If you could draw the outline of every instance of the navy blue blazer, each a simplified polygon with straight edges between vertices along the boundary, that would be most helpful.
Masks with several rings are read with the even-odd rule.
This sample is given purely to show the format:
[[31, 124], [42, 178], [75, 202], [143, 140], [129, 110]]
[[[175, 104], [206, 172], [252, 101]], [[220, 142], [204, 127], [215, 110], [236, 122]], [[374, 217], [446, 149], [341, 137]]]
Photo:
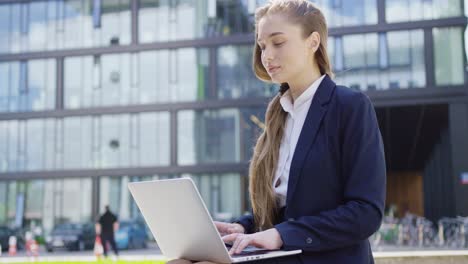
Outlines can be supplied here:
[[[284, 250], [302, 249], [303, 253], [300, 255], [269, 260], [265, 263], [305, 263], [309, 264], [342, 263], [362, 264], [374, 262], [368, 238], [379, 229], [383, 215], [386, 187], [386, 169], [383, 144], [374, 108], [368, 97], [362, 93], [336, 84], [327, 75], [322, 81], [313, 99], [300, 135], [291, 163], [286, 204], [279, 222], [274, 225], [281, 235]], [[240, 218], [237, 222], [244, 226], [248, 234], [254, 232], [254, 223], [251, 214]]]

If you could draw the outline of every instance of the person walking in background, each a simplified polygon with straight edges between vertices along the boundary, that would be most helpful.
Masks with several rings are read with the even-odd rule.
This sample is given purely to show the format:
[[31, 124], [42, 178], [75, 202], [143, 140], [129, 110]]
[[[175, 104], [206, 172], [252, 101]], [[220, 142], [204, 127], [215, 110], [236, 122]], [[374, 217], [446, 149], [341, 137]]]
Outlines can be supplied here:
[[118, 230], [119, 226], [118, 220], [115, 214], [112, 213], [108, 205], [105, 205], [105, 213], [101, 216], [96, 224], [96, 234], [100, 236], [103, 247], [103, 252], [105, 257], [107, 257], [107, 241], [110, 244], [116, 256], [118, 256], [118, 251], [114, 237], [114, 233]]

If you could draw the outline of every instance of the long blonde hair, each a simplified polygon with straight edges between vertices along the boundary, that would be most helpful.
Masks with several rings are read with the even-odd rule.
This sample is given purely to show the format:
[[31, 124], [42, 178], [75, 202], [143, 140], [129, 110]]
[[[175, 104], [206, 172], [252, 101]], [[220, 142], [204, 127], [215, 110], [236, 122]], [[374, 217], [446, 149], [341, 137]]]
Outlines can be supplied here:
[[[285, 122], [287, 114], [282, 108], [280, 104], [280, 97], [289, 87], [287, 83], [283, 83], [278, 94], [271, 100], [267, 108], [265, 119], [265, 128], [262, 134], [258, 138], [251, 161], [249, 169], [250, 180], [249, 181], [249, 190], [252, 206], [256, 230], [264, 230], [272, 227], [278, 218], [279, 208], [274, 189], [273, 188], [273, 183], [279, 156], [279, 151], [284, 129]], [[333, 78], [333, 75], [326, 48], [328, 32], [326, 21], [321, 11], [312, 4], [306, 0], [270, 0], [267, 4], [257, 9], [255, 15], [255, 39], [258, 39], [258, 23], [265, 16], [270, 14], [279, 13], [287, 15], [289, 21], [302, 27], [304, 38], [308, 37], [312, 32], [318, 32], [321, 40], [320, 45], [314, 56], [321, 74], [327, 74]], [[253, 69], [257, 77], [264, 81], [271, 82], [271, 79], [263, 65], [261, 59], [261, 50], [256, 40], [253, 56]]]

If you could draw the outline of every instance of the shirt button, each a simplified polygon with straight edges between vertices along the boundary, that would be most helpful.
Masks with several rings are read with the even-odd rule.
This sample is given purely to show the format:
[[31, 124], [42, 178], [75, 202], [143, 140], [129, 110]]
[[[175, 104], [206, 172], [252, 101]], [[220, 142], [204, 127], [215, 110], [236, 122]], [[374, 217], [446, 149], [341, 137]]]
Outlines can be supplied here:
[[308, 244], [311, 244], [313, 240], [311, 239], [313, 238], [308, 237], [306, 240], [307, 245]]

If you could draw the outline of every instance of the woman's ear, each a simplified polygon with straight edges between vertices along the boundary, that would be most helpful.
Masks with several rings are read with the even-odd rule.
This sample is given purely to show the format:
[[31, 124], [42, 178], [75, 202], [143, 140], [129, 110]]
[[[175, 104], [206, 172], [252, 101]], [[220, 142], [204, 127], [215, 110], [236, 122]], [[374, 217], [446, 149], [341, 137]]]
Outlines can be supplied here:
[[308, 44], [309, 46], [312, 50], [315, 53], [319, 48], [321, 40], [320, 35], [318, 32], [315, 31], [311, 33], [308, 38]]

